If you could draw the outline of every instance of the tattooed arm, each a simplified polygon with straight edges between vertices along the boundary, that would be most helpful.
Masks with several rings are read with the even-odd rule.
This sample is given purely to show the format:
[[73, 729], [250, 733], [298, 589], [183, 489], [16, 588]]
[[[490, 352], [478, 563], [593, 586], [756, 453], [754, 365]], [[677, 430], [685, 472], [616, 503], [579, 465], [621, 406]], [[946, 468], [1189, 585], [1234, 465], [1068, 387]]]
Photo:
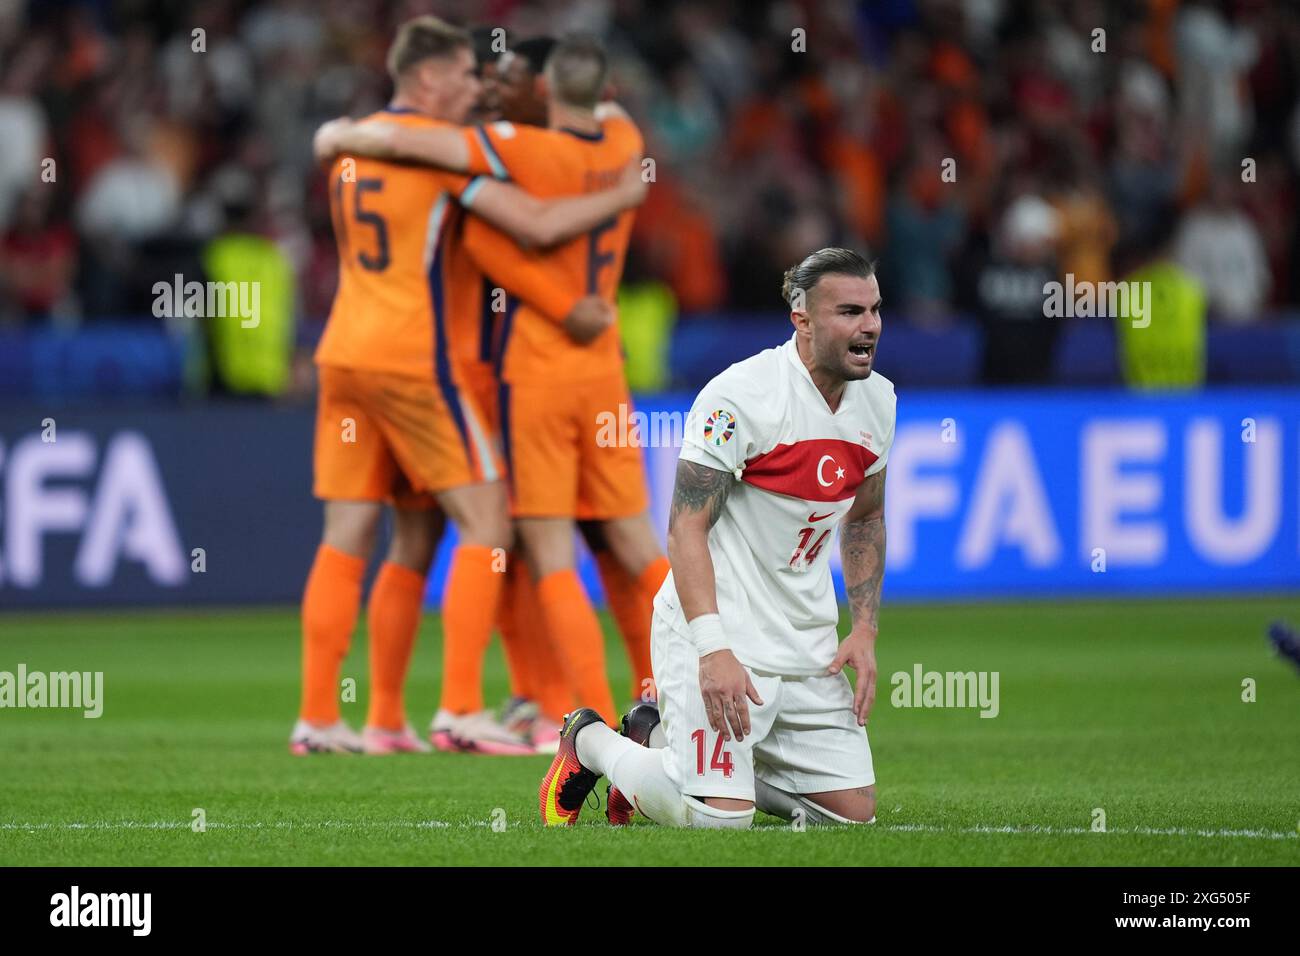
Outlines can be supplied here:
[[718, 613], [713, 565], [708, 547], [709, 532], [720, 516], [735, 479], [732, 473], [681, 459], [678, 464], [669, 521], [667, 549], [681, 606], [688, 621], [705, 614]]
[[854, 668], [858, 677], [853, 709], [860, 725], [864, 725], [874, 702], [876, 679], [875, 644], [885, 556], [884, 489], [886, 468], [866, 478], [840, 528], [841, 559], [853, 624], [850, 634], [841, 644], [829, 672], [838, 674], [845, 664]]
[[840, 531], [840, 544], [847, 594], [853, 621], [853, 630], [868, 629], [874, 638], [876, 630], [884, 568], [885, 544], [884, 504], [885, 468], [866, 479], [859, 490], [852, 507], [842, 523]]
[[[746, 671], [729, 648], [724, 623], [719, 619], [713, 562], [708, 547], [709, 532], [720, 516], [735, 479], [731, 473], [681, 459], [678, 466], [670, 514], [667, 548], [677, 593], [699, 655], [699, 678], [702, 698], [711, 728], [726, 740], [742, 740], [751, 730], [747, 699], [757, 704], [762, 702]], [[741, 627], [744, 622], [726, 622]]]

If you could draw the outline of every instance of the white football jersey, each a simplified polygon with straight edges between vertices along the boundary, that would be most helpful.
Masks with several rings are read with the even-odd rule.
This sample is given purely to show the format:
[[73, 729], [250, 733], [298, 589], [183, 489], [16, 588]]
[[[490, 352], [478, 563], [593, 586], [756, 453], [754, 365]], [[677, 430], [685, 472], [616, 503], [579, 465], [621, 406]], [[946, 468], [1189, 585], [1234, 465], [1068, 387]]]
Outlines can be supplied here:
[[[790, 341], [735, 364], [714, 378], [698, 395], [687, 422], [680, 459], [733, 473], [737, 480], [709, 537], [720, 619], [732, 650], [741, 663], [755, 670], [785, 676], [823, 674], [836, 654], [838, 611], [829, 564], [834, 528], [849, 510], [864, 478], [885, 468], [894, 437], [896, 400], [892, 383], [878, 373], [847, 384], [838, 409], [832, 413], [799, 357], [793, 335]], [[671, 573], [656, 597], [656, 607], [680, 629], [688, 628]]]

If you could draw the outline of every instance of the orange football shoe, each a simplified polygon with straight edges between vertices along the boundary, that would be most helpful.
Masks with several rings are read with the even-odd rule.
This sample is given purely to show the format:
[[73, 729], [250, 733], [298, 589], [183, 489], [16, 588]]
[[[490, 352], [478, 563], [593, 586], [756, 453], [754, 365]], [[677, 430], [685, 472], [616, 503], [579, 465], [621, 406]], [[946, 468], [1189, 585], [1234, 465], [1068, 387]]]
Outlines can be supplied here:
[[[650, 735], [660, 723], [660, 715], [656, 703], [641, 703], [632, 708], [622, 719], [622, 735], [642, 746], [649, 746]], [[611, 825], [620, 826], [629, 824], [634, 816], [634, 808], [618, 788], [611, 785], [607, 787], [606, 804], [606, 818]]]
[[544, 826], [572, 826], [576, 821], [584, 802], [597, 783], [598, 775], [581, 764], [577, 756], [576, 737], [579, 731], [592, 723], [603, 722], [598, 712], [590, 708], [579, 708], [567, 715], [561, 728], [557, 752], [539, 787], [539, 806]]

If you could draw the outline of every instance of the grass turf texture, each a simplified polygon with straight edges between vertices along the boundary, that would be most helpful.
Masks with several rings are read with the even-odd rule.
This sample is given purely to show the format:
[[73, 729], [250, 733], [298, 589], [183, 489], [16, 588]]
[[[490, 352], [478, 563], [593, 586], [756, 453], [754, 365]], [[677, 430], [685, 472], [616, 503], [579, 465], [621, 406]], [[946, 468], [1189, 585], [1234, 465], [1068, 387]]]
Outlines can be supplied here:
[[[575, 829], [545, 830], [538, 821], [536, 789], [548, 758], [486, 758], [454, 755], [291, 758], [285, 743], [297, 704], [298, 642], [294, 610], [160, 612], [0, 616], [0, 671], [103, 670], [105, 710], [97, 721], [73, 711], [0, 709], [0, 865], [279, 864], [652, 865], [874, 864], [1293, 865], [1300, 863], [1300, 676], [1273, 655], [1262, 633], [1272, 617], [1300, 618], [1300, 600], [1272, 597], [1236, 600], [887, 607], [882, 615], [879, 696], [870, 726], [880, 794], [877, 827], [798, 832], [760, 813], [751, 833], [674, 831], [642, 821], [623, 831], [606, 826], [602, 810], [586, 809]], [[889, 676], [921, 662], [928, 671], [1000, 671], [1001, 713], [982, 720], [975, 710], [902, 709], [891, 706]], [[413, 724], [424, 729], [437, 699], [441, 624], [433, 614], [425, 619], [407, 697]], [[357, 703], [344, 704], [345, 717], [359, 727], [367, 698], [364, 634], [355, 641], [342, 673], [357, 678]], [[503, 658], [494, 644], [485, 669], [489, 702], [507, 694]], [[611, 631], [610, 658], [616, 692], [627, 693], [626, 660]], [[1109, 833], [1090, 832], [1094, 808], [1104, 808]], [[1258, 702], [1242, 702], [1242, 680], [1256, 679]], [[190, 829], [195, 807], [206, 811], [206, 833]]]

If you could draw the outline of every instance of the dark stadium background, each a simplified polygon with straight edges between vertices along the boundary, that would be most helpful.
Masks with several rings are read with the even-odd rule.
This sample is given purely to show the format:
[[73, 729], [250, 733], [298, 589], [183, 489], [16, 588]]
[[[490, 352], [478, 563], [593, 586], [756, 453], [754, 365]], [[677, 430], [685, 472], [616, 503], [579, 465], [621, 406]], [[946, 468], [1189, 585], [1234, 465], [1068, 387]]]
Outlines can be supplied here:
[[[879, 259], [886, 320], [879, 369], [898, 385], [903, 441], [891, 475], [891, 528], [911, 522], [890, 553], [893, 596], [1142, 593], [1292, 587], [1300, 583], [1297, 459], [1300, 364], [1300, 235], [1295, 214], [1300, 156], [1300, 23], [1288, 3], [891, 0], [861, 3], [402, 3], [353, 0], [254, 2], [51, 2], [3, 4], [0, 28], [0, 525], [0, 604], [12, 606], [295, 601], [319, 526], [308, 488], [314, 376], [310, 356], [328, 310], [337, 273], [323, 178], [311, 165], [310, 135], [322, 120], [379, 108], [389, 93], [382, 57], [398, 22], [429, 10], [466, 25], [505, 26], [510, 40], [581, 27], [601, 34], [613, 55], [615, 93], [641, 123], [657, 178], [638, 216], [621, 306], [630, 375], [642, 411], [681, 411], [693, 392], [725, 365], [786, 337], [780, 273], [809, 250], [835, 244], [869, 249]], [[1042, 305], [1044, 280], [1121, 280], [1153, 262], [1169, 262], [1202, 300], [1177, 388], [1144, 387], [1121, 363], [1124, 317], [1049, 318]], [[255, 276], [262, 286], [264, 372], [240, 371], [212, 322], [155, 312], [155, 283], [185, 281]], [[661, 516], [673, 448], [647, 450]], [[1128, 475], [1128, 500], [1100, 500], [1110, 475]], [[1118, 549], [1103, 577], [1091, 562], [1106, 533]], [[1259, 423], [1258, 444], [1235, 440], [1247, 419]], [[1027, 482], [993, 468], [1012, 453]], [[208, 557], [203, 577], [188, 570], [195, 547]], [[1220, 449], [1202, 472], [1187, 465], [1210, 448]], [[1096, 467], [1096, 447], [1120, 449]]]

